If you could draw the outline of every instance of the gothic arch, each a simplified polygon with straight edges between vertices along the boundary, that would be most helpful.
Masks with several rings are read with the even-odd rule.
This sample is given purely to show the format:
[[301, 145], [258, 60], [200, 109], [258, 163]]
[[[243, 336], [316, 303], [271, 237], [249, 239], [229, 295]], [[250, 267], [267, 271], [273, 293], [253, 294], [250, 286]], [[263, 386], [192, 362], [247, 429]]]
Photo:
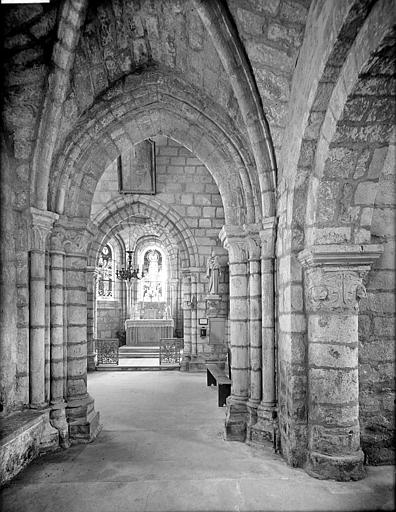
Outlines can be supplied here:
[[120, 81], [108, 91], [81, 119], [74, 133], [70, 136], [66, 145], [59, 154], [51, 175], [49, 197], [50, 208], [74, 216], [87, 216], [92, 195], [98, 179], [106, 167], [128, 146], [158, 134], [167, 135], [190, 149], [207, 167], [215, 179], [224, 203], [226, 222], [233, 224], [258, 221], [261, 217], [258, 178], [244, 136], [237, 130], [229, 117], [190, 86], [179, 79], [171, 79], [167, 74], [154, 71], [137, 76], [131, 75]]
[[[349, 95], [358, 84], [359, 73], [366, 73], [369, 60], [381, 46], [383, 37], [389, 34], [393, 21], [389, 17], [390, 1], [384, 0], [372, 5], [357, 3], [328, 6], [334, 10], [333, 16], [328, 16], [328, 22], [334, 23], [328, 31], [321, 29], [320, 37], [330, 33], [330, 43], [326, 42], [326, 53], [318, 52], [321, 60], [315, 61], [311, 51], [312, 41], [307, 37], [300, 52], [300, 70], [296, 70], [295, 84], [300, 86], [293, 91], [291, 102], [309, 98], [304, 104], [305, 112], [297, 108], [293, 111], [300, 119], [292, 118], [289, 132], [284, 135], [293, 141], [282, 155], [282, 172], [280, 188], [285, 197], [280, 202], [280, 223], [277, 236], [279, 316], [282, 320], [278, 328], [279, 360], [278, 365], [280, 425], [285, 458], [293, 465], [303, 465], [305, 456], [303, 447], [307, 439], [307, 396], [300, 389], [308, 390], [306, 373], [307, 343], [307, 330], [302, 269], [296, 255], [313, 241], [312, 230], [306, 228], [313, 225], [312, 218], [317, 217], [318, 209], [326, 207], [325, 197], [317, 195], [319, 174], [323, 177], [324, 164], [329, 158], [328, 150], [334, 135], [337, 118], [341, 116]], [[316, 16], [320, 16], [321, 6], [311, 8], [311, 23], [315, 24]], [[307, 68], [311, 76], [310, 82], [304, 80], [303, 73], [307, 74]], [[374, 35], [367, 46], [368, 33]], [[318, 48], [323, 48], [324, 42], [318, 40]], [[292, 429], [295, 433], [292, 438], [289, 434]], [[337, 209], [335, 200], [331, 207]], [[312, 29], [311, 37], [316, 38]], [[340, 160], [339, 169], [344, 164]], [[314, 188], [310, 182], [317, 184]]]
[[[381, 5], [377, 5], [361, 30], [344, 65], [339, 79], [331, 97], [318, 141], [315, 158], [314, 173], [310, 181], [306, 213], [306, 245], [318, 243], [369, 243], [371, 239], [371, 226], [374, 203], [378, 189], [378, 183], [385, 158], [394, 120], [394, 79], [392, 75], [395, 62], [396, 32], [393, 26], [396, 20], [382, 18]], [[375, 34], [369, 47], [362, 44], [366, 33]], [[333, 227], [333, 238], [329, 237], [326, 229], [329, 225]], [[365, 146], [363, 151], [361, 145], [364, 141]]]
[[170, 207], [156, 199], [143, 196], [132, 196], [132, 200], [125, 196], [121, 196], [114, 199], [101, 210], [97, 214], [91, 221], [98, 227], [98, 234], [95, 239], [91, 244], [88, 252], [89, 256], [89, 263], [94, 264], [98, 248], [109, 238], [110, 234], [114, 235], [119, 231], [128, 225], [128, 219], [132, 218], [149, 218], [159, 226], [171, 242], [171, 246], [177, 246], [180, 252], [180, 261], [183, 268], [195, 267], [199, 266], [198, 248], [194, 236], [184, 220], [181, 216]]

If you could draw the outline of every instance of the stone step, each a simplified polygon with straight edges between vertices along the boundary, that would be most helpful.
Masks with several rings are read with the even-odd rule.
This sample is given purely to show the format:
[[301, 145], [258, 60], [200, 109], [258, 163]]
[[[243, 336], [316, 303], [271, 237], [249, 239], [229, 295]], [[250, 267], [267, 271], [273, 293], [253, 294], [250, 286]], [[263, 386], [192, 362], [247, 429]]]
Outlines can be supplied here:
[[148, 347], [126, 347], [124, 346], [119, 348], [119, 357], [122, 358], [159, 358], [159, 346]]
[[141, 352], [158, 352], [160, 347], [152, 345], [154, 346], [150, 347], [152, 346], [140, 347], [128, 347], [124, 346], [119, 348], [119, 352], [124, 354], [127, 353], [132, 352], [136, 354], [138, 354]]
[[180, 371], [180, 365], [145, 366], [135, 366], [131, 365], [129, 366], [107, 365], [101, 365], [96, 368], [96, 371], [176, 371]]

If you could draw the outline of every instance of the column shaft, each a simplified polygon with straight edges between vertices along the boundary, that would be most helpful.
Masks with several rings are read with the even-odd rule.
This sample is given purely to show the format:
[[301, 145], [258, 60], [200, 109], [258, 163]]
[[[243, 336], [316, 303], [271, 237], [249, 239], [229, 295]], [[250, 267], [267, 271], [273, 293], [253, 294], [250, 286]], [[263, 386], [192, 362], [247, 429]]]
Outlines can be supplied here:
[[277, 430], [277, 425], [275, 421], [276, 415], [276, 387], [275, 382], [276, 374], [275, 370], [276, 366], [275, 353], [275, 307], [274, 284], [275, 277], [274, 260], [274, 237], [276, 222], [276, 218], [268, 218], [263, 223], [263, 229], [260, 233], [261, 243], [261, 299], [262, 321], [262, 380], [261, 384], [262, 392], [261, 401], [257, 409], [257, 423], [252, 427], [251, 440], [260, 444], [267, 444], [269, 440], [276, 448], [277, 444], [276, 434]]
[[250, 377], [250, 393], [248, 405], [249, 409], [249, 426], [253, 425], [256, 421], [257, 413], [257, 408], [261, 399], [262, 389], [261, 362], [262, 340], [261, 297], [261, 287], [260, 264], [260, 260], [250, 260], [249, 263], [249, 355]]
[[94, 336], [95, 309], [96, 297], [96, 276], [95, 267], [89, 266], [87, 269], [86, 281], [87, 283], [87, 368], [89, 372], [95, 370], [95, 359]]
[[66, 259], [67, 285], [68, 321], [67, 333], [68, 345], [68, 350], [67, 359], [68, 363], [67, 374], [67, 398], [85, 397], [87, 392], [86, 383], [87, 353], [87, 298], [86, 275], [86, 256], [78, 254], [67, 254]]
[[380, 255], [379, 246], [362, 246], [345, 247], [335, 246], [316, 246], [299, 254], [300, 261], [305, 267], [304, 279], [305, 305], [308, 316], [308, 452], [306, 471], [314, 477], [341, 480], [356, 480], [364, 476], [363, 453], [360, 447], [359, 404], [358, 349], [358, 300], [365, 295], [363, 280], [370, 268], [370, 263]]
[[194, 276], [191, 280], [191, 304], [192, 302], [191, 311], [191, 355], [196, 358], [197, 354], [197, 297], [197, 284], [196, 279]]
[[190, 307], [191, 300], [191, 283], [190, 276], [184, 275], [182, 279], [182, 299], [183, 321], [183, 332], [184, 344], [183, 355], [181, 365], [181, 371], [189, 371], [189, 364], [191, 360], [191, 305]]
[[64, 253], [51, 252], [51, 309], [50, 318], [51, 360], [50, 368], [51, 372], [51, 388], [50, 395], [51, 403], [55, 403], [63, 401], [65, 380], [64, 369], [64, 282], [63, 278], [64, 274]]
[[30, 330], [29, 353], [29, 372], [30, 394], [30, 403], [32, 407], [43, 407], [45, 404], [45, 255], [44, 251], [35, 249], [30, 251]]

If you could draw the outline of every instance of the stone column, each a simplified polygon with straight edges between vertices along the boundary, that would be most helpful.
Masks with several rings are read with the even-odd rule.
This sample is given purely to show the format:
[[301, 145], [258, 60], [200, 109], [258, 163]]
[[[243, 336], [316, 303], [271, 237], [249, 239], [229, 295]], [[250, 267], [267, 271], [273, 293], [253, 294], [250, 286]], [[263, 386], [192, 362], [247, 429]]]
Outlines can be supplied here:
[[67, 288], [67, 310], [68, 314], [67, 333], [68, 348], [67, 353], [67, 415], [69, 423], [69, 434], [71, 439], [80, 440], [92, 440], [96, 435], [99, 428], [99, 416], [94, 409], [94, 401], [87, 392], [87, 298], [86, 275], [86, 252], [67, 252], [66, 256]]
[[191, 351], [192, 359], [196, 359], [198, 354], [197, 349], [197, 279], [195, 275], [192, 275], [191, 278]]
[[182, 297], [183, 319], [183, 331], [184, 343], [183, 356], [181, 364], [181, 371], [189, 371], [189, 364], [191, 360], [191, 292], [191, 278], [190, 274], [185, 272], [182, 278]]
[[1, 238], [0, 251], [0, 297], [1, 303], [0, 314], [0, 401], [3, 415], [12, 410], [16, 400], [16, 392], [15, 371], [17, 363], [17, 322], [22, 320], [18, 315], [17, 298], [16, 248], [15, 244], [16, 232], [16, 216], [13, 207], [14, 196], [12, 190], [13, 176], [9, 169], [7, 155], [4, 147], [0, 145], [1, 149], [0, 196], [0, 233]]
[[97, 278], [96, 269], [94, 266], [87, 266], [87, 272], [86, 276], [87, 286], [87, 370], [91, 371], [95, 370], [95, 350], [94, 331], [95, 319], [96, 297], [96, 276]]
[[50, 256], [48, 251], [46, 251], [45, 258], [45, 400], [47, 403], [50, 402], [50, 374], [51, 358], [50, 335]]
[[65, 386], [65, 378], [64, 365], [66, 357], [64, 331], [64, 309], [65, 305], [64, 288], [64, 275], [65, 253], [61, 250], [51, 250], [50, 257], [51, 261], [50, 268], [50, 399], [51, 411], [50, 415], [51, 423], [59, 432], [61, 444], [64, 447], [69, 446], [68, 424], [66, 419], [64, 394]]
[[33, 408], [41, 408], [47, 406], [45, 398], [45, 305], [46, 301], [45, 286], [45, 253], [47, 237], [52, 229], [54, 221], [58, 216], [52, 212], [44, 211], [31, 207], [30, 210], [31, 221], [30, 242], [30, 264], [29, 287], [30, 318], [29, 363], [30, 405]]
[[308, 318], [308, 453], [306, 469], [309, 474], [318, 478], [326, 478], [345, 481], [361, 479], [364, 475], [364, 455], [360, 447], [359, 406], [358, 349], [358, 300], [365, 295], [364, 279], [368, 272], [372, 263], [380, 256], [382, 247], [377, 245], [341, 246], [315, 246], [299, 253], [299, 259], [305, 269], [304, 276], [305, 304]]
[[274, 442], [274, 421], [276, 414], [275, 355], [275, 308], [274, 285], [275, 273], [274, 264], [274, 238], [276, 226], [275, 218], [268, 218], [263, 221], [262, 231], [260, 231], [261, 247], [261, 298], [262, 320], [262, 393], [261, 402], [257, 409], [257, 414], [258, 420], [252, 429], [251, 440], [260, 444], [270, 441]]
[[247, 439], [251, 441], [251, 427], [257, 422], [257, 409], [260, 403], [262, 395], [262, 375], [261, 371], [262, 361], [262, 329], [261, 306], [261, 263], [260, 259], [261, 245], [259, 237], [249, 233], [246, 246], [249, 260], [249, 282], [248, 286], [249, 292], [249, 355], [250, 377], [250, 390], [248, 404], [249, 417], [247, 427]]
[[88, 240], [93, 237], [85, 218], [75, 218], [69, 219], [65, 217], [58, 222], [58, 237], [63, 238], [62, 243], [66, 253], [65, 263], [66, 269], [65, 283], [66, 307], [67, 362], [66, 377], [66, 414], [69, 426], [69, 436], [72, 441], [79, 442], [90, 442], [100, 430], [99, 415], [94, 408], [94, 401], [87, 392], [87, 292], [86, 277]]
[[230, 309], [229, 316], [230, 328], [231, 374], [232, 382], [231, 395], [227, 400], [227, 410], [225, 424], [225, 436], [227, 440], [235, 440], [244, 441], [246, 437], [247, 407], [249, 388], [249, 369], [248, 306], [247, 286], [248, 282], [247, 273], [247, 255], [245, 249], [244, 233], [237, 228], [224, 226], [220, 233], [220, 238], [229, 254], [230, 280], [229, 284], [230, 292]]

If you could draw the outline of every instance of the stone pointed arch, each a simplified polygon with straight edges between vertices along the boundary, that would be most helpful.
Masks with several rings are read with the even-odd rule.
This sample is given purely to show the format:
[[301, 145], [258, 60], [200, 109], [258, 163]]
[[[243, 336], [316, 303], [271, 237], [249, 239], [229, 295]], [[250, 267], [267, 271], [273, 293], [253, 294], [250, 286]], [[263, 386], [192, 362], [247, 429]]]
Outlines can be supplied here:
[[128, 224], [128, 220], [132, 217], [151, 219], [154, 222], [165, 232], [172, 245], [176, 245], [179, 249], [182, 268], [199, 267], [199, 260], [198, 249], [195, 238], [190, 229], [182, 217], [174, 210], [164, 203], [154, 198], [143, 196], [134, 196], [130, 199], [124, 196], [120, 196], [111, 201], [95, 215], [92, 221], [98, 228], [98, 233], [96, 237], [92, 242], [88, 251], [90, 264], [94, 265], [98, 248], [111, 236], [116, 234]]
[[226, 218], [231, 219], [231, 223], [257, 222], [261, 219], [260, 190], [257, 172], [244, 135], [236, 126], [227, 114], [191, 85], [160, 71], [150, 71], [138, 76], [130, 75], [117, 83], [84, 116], [59, 153], [50, 180], [49, 201], [52, 209], [74, 215], [87, 215], [92, 194], [99, 177], [107, 166], [128, 146], [158, 134], [167, 135], [188, 148], [206, 165], [218, 186], [224, 205]]
[[264, 113], [260, 95], [244, 49], [225, 3], [218, 0], [192, 0], [203, 23], [207, 29], [221, 61], [227, 73], [235, 95], [238, 101], [248, 134], [258, 172], [261, 196], [260, 200], [264, 218], [275, 216], [275, 201], [277, 182], [277, 175], [275, 153], [267, 119]]
[[70, 76], [80, 35], [80, 28], [84, 22], [87, 8], [88, 0], [65, 0], [63, 4], [60, 15], [58, 31], [58, 39], [53, 48], [52, 60], [54, 69], [48, 78], [49, 86], [44, 100], [36, 144], [34, 150], [32, 161], [31, 193], [32, 197], [31, 204], [43, 210], [47, 210], [47, 187], [42, 187], [43, 182], [48, 180], [52, 163], [57, 138], [61, 124], [63, 104], [67, 96], [70, 80]]

